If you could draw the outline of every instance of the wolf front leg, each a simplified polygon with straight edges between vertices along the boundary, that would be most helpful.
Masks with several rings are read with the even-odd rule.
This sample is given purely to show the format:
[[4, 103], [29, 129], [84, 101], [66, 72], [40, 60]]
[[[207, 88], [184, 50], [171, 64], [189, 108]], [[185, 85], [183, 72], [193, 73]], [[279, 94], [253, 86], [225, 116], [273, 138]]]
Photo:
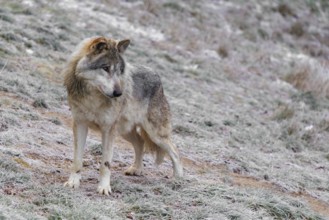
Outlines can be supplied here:
[[85, 145], [88, 132], [88, 126], [84, 123], [74, 122], [73, 126], [74, 140], [74, 155], [73, 164], [70, 176], [68, 181], [64, 183], [64, 186], [68, 186], [74, 188], [78, 188], [80, 184], [82, 164], [83, 157], [83, 153]]
[[109, 195], [111, 192], [110, 180], [111, 170], [111, 165], [113, 154], [113, 150], [114, 130], [114, 125], [112, 128], [108, 129], [102, 129], [102, 162], [100, 166], [100, 181], [97, 190], [99, 194]]

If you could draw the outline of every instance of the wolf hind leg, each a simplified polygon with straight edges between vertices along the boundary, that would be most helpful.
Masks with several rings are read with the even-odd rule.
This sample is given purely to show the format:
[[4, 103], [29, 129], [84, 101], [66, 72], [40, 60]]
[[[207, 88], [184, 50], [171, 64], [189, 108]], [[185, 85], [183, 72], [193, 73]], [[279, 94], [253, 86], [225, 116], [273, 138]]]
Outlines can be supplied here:
[[136, 128], [133, 129], [128, 133], [124, 135], [123, 134], [123, 138], [132, 144], [134, 148], [135, 154], [134, 162], [125, 172], [126, 175], [133, 175], [138, 176], [142, 175], [143, 164], [144, 146], [144, 141], [140, 135], [137, 132]]
[[173, 165], [173, 169], [175, 178], [181, 178], [183, 175], [183, 168], [180, 160], [178, 151], [177, 147], [173, 144], [171, 140], [166, 138], [156, 138], [154, 141], [156, 142], [158, 146], [167, 152], [172, 161]]
[[173, 166], [173, 170], [175, 178], [181, 178], [183, 175], [183, 168], [180, 160], [179, 153], [177, 148], [172, 142], [170, 138], [170, 129], [165, 127], [162, 127], [162, 131], [156, 129], [148, 124], [146, 132], [151, 141], [158, 147], [160, 151], [163, 151], [168, 154], [172, 162]]
[[165, 151], [161, 148], [156, 145], [149, 137], [147, 133], [144, 129], [141, 129], [141, 135], [144, 141], [144, 151], [147, 152], [155, 154], [156, 157], [155, 160], [156, 165], [160, 165], [163, 161], [166, 154], [166, 151]]

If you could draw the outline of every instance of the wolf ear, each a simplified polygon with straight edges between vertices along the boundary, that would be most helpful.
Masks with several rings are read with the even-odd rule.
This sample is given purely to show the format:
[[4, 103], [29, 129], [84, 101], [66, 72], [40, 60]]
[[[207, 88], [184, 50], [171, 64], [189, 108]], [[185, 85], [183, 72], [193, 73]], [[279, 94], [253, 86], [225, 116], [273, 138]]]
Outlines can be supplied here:
[[119, 53], [123, 54], [129, 45], [130, 44], [130, 40], [128, 39], [123, 40], [119, 41], [117, 45], [117, 50], [118, 48]]
[[106, 40], [103, 39], [103, 38], [99, 38], [95, 40], [92, 44], [90, 48], [95, 52], [101, 53], [99, 52], [101, 52], [105, 49], [107, 48], [107, 44]]

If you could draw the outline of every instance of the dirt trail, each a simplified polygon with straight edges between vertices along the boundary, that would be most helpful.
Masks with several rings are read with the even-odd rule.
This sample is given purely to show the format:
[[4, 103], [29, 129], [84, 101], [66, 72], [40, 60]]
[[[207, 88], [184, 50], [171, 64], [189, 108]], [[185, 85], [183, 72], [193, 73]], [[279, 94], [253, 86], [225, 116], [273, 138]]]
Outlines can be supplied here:
[[[277, 194], [285, 195], [297, 198], [300, 198], [308, 202], [308, 203], [313, 210], [325, 216], [329, 216], [329, 204], [322, 200], [314, 197], [306, 192], [290, 192], [284, 189], [278, 185], [271, 182], [258, 179], [254, 177], [235, 173], [229, 171], [225, 165], [216, 166], [199, 161], [195, 161], [188, 158], [182, 158], [183, 163], [185, 169], [190, 170], [197, 171], [195, 172], [201, 173], [210, 172], [214, 174], [219, 173], [226, 177], [230, 177], [232, 181], [231, 184], [237, 187], [248, 188], [253, 188], [265, 190], [270, 191]], [[221, 180], [218, 180], [217, 184], [221, 184]], [[216, 183], [215, 181], [209, 179], [212, 183]], [[214, 176], [214, 180], [218, 178], [218, 176]], [[202, 180], [203, 182], [208, 180]], [[199, 176], [202, 178], [202, 175]]]

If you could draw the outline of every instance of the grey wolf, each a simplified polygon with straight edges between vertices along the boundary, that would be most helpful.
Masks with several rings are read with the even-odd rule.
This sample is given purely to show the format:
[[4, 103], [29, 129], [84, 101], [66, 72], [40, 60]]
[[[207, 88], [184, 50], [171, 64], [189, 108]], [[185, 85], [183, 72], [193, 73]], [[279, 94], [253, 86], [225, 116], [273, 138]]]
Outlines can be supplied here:
[[75, 188], [79, 187], [81, 176], [83, 153], [89, 128], [98, 130], [102, 136], [102, 159], [100, 167], [100, 178], [97, 191], [101, 194], [109, 195], [111, 191], [110, 182], [111, 164], [113, 153], [113, 141], [115, 136], [119, 134], [133, 145], [135, 153], [134, 163], [124, 172], [128, 175], [141, 175], [143, 166], [142, 161], [144, 152], [149, 151], [154, 152], [156, 156], [156, 163], [160, 164], [163, 160], [165, 155], [169, 155], [173, 165], [174, 177], [182, 177], [183, 171], [178, 150], [171, 140], [171, 120], [170, 107], [164, 94], [162, 85], [159, 75], [145, 67], [132, 66], [123, 59], [123, 55], [130, 43], [128, 39], [119, 41], [104, 37], [94, 37], [83, 40], [73, 53], [63, 71], [65, 76], [64, 83], [67, 90], [69, 104], [73, 118], [74, 150], [73, 164], [69, 180], [63, 185]]

